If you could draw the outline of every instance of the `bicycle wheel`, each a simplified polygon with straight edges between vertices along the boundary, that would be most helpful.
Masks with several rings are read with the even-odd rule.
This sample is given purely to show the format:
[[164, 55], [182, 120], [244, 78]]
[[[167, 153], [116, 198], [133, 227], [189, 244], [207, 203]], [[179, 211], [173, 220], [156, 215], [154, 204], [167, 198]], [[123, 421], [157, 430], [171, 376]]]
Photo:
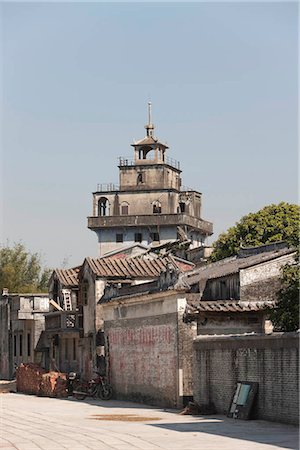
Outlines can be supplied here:
[[111, 399], [113, 394], [112, 387], [108, 384], [104, 384], [101, 386], [99, 386], [98, 391], [98, 395], [101, 400], [107, 400]]
[[87, 396], [88, 395], [87, 391], [87, 387], [85, 385], [79, 384], [76, 388], [73, 393], [73, 396], [78, 400], [84, 400]]

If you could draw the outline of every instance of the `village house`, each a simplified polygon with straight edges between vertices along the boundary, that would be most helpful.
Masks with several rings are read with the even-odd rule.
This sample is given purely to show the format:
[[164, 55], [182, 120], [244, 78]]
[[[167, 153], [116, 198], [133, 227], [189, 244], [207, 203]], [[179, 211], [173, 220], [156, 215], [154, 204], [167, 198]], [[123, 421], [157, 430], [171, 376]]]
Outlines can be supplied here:
[[76, 267], [68, 269], [56, 269], [53, 271], [49, 281], [49, 300], [50, 305], [49, 312], [45, 317], [45, 330], [42, 335], [37, 348], [42, 352], [42, 366], [49, 370], [56, 370], [61, 367], [69, 370], [78, 370], [78, 364], [77, 359], [80, 334], [80, 329], [82, 328], [80, 311], [78, 309], [78, 274], [80, 267]]
[[197, 267], [193, 270], [183, 273], [169, 269], [161, 274], [157, 281], [138, 286], [115, 288], [107, 287], [100, 301], [103, 308], [104, 324], [104, 331], [109, 343], [109, 362], [111, 382], [118, 397], [149, 403], [166, 407], [181, 407], [193, 396], [193, 340], [199, 335], [215, 334], [262, 333], [271, 332], [272, 328], [265, 308], [274, 306], [279, 285], [280, 270], [285, 264], [294, 262], [295, 251], [280, 243], [253, 249], [231, 258], [204, 266]]
[[13, 378], [17, 366], [24, 362], [39, 362], [40, 353], [35, 351], [41, 335], [45, 327], [45, 315], [49, 310], [49, 299], [48, 294], [11, 294], [5, 289], [0, 297], [0, 327], [1, 331], [0, 338], [0, 378], [9, 380]]
[[[72, 371], [79, 371], [83, 377], [88, 379], [92, 376], [95, 369], [103, 369], [105, 350], [105, 344], [103, 332], [103, 310], [100, 301], [106, 286], [117, 286], [140, 285], [156, 279], [170, 266], [178, 270], [191, 270], [194, 266], [193, 264], [175, 257], [160, 257], [150, 254], [142, 256], [129, 258], [124, 256], [121, 251], [108, 258], [86, 258], [80, 268], [61, 270], [55, 270], [52, 275], [50, 285], [50, 303], [53, 310], [46, 315], [46, 326], [41, 345], [44, 349], [45, 357], [45, 367], [67, 372]], [[72, 304], [71, 309], [67, 309], [68, 303], [62, 302], [66, 289], [71, 299], [73, 290], [79, 294], [72, 297], [76, 299], [76, 304]], [[57, 286], [62, 291], [56, 291]]]
[[280, 285], [281, 268], [287, 264], [292, 264], [295, 259], [295, 250], [287, 248], [285, 242], [280, 242], [251, 248], [241, 249], [238, 255], [198, 268], [184, 276], [184, 281], [190, 286], [189, 303], [186, 311], [185, 320], [197, 320], [197, 334], [233, 334], [249, 332], [256, 332], [261, 333], [272, 332], [272, 325], [268, 319], [266, 308], [274, 307]]

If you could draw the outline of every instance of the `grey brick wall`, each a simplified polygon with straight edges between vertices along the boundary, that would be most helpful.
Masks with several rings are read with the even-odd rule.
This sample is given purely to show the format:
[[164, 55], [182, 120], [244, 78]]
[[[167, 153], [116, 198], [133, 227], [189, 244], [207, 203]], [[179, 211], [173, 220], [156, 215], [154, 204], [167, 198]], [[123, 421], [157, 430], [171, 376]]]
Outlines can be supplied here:
[[178, 367], [181, 372], [182, 380], [182, 390], [179, 394], [182, 398], [184, 405], [187, 400], [193, 396], [193, 383], [192, 376], [193, 354], [193, 340], [197, 335], [197, 323], [184, 323], [182, 318], [183, 314], [179, 312], [178, 317]]
[[254, 407], [254, 417], [261, 419], [286, 423], [297, 424], [299, 419], [299, 387], [298, 383], [299, 371], [299, 335], [295, 333], [275, 333], [271, 335], [199, 337], [194, 342], [194, 370], [193, 374], [194, 386], [194, 399], [202, 406], [213, 403], [218, 413], [226, 414], [229, 408], [233, 393], [234, 393], [237, 381], [251, 381], [259, 383], [258, 395]]

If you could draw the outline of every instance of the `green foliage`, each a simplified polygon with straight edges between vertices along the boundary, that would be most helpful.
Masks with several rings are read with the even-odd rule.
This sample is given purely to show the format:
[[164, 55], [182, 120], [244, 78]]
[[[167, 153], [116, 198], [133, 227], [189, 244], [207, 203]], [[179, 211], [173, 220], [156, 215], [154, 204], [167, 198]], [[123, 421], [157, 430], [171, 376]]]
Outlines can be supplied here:
[[298, 205], [282, 202], [277, 205], [274, 204], [267, 206], [255, 213], [251, 213], [245, 216], [234, 226], [229, 228], [227, 232], [221, 234], [217, 240], [213, 245], [214, 249], [210, 259], [216, 261], [237, 254], [238, 250], [241, 246], [247, 247], [261, 245], [283, 240], [291, 247], [299, 248], [299, 220], [300, 208]]
[[5, 246], [0, 247], [0, 294], [3, 288], [8, 288], [9, 292], [20, 293], [40, 293], [48, 291], [48, 282], [51, 272], [49, 269], [42, 269], [41, 258], [36, 252], [32, 254], [26, 250], [23, 244], [17, 242], [13, 247]]
[[276, 308], [272, 310], [269, 310], [270, 314], [270, 318], [276, 331], [281, 331], [288, 332], [299, 330], [299, 277], [300, 273], [299, 268], [299, 263], [294, 265], [287, 265], [282, 268], [282, 286], [278, 293], [278, 302]]

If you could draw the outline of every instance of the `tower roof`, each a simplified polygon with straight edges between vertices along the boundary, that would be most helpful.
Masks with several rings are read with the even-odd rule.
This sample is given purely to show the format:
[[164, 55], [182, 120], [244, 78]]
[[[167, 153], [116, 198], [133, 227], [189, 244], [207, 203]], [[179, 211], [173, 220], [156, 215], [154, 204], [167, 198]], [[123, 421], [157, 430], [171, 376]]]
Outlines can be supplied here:
[[145, 126], [146, 132], [146, 136], [142, 139], [130, 145], [134, 146], [132, 147], [147, 145], [158, 145], [166, 149], [169, 148], [167, 145], [159, 141], [153, 134], [155, 126], [152, 122], [152, 106], [151, 102], [148, 102], [148, 122]]
[[136, 146], [147, 145], [151, 145], [155, 144], [165, 148], [165, 149], [169, 148], [167, 145], [159, 141], [159, 139], [151, 136], [147, 136], [142, 139], [131, 144], [134, 148]]

